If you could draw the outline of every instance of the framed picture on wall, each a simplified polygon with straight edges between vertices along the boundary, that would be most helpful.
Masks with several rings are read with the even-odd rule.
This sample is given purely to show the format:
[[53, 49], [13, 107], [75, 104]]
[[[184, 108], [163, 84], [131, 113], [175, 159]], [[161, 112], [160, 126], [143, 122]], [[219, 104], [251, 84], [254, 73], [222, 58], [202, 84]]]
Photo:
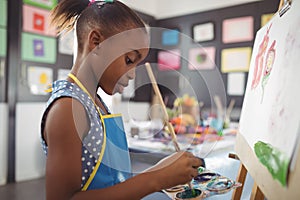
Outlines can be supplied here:
[[59, 49], [58, 47], [59, 53], [69, 55], [73, 55], [74, 51], [74, 30], [73, 30], [69, 32], [59, 36]]
[[234, 73], [228, 73], [227, 78], [227, 94], [229, 95], [236, 96], [240, 96], [244, 95], [245, 89], [245, 84], [246, 80], [245, 73], [241, 72], [236, 72]]
[[57, 5], [58, 0], [23, 0], [23, 3], [34, 6], [49, 10], [50, 10], [55, 6]]
[[180, 67], [180, 63], [181, 59], [180, 50], [178, 49], [174, 49], [172, 50], [166, 51], [162, 51], [158, 52], [158, 69], [161, 71], [174, 70], [178, 70]]
[[50, 26], [50, 11], [27, 5], [23, 5], [23, 29], [24, 31], [43, 35], [55, 37], [56, 36], [56, 32], [55, 28], [49, 28]]
[[0, 56], [4, 56], [2, 57], [6, 56], [7, 44], [7, 30], [3, 28], [0, 28]]
[[211, 22], [207, 22], [209, 23], [198, 24], [193, 26], [193, 38], [195, 42], [200, 42], [209, 41], [214, 39], [214, 24]]
[[7, 2], [6, 0], [4, 1], [5, 0], [0, 0], [0, 26], [6, 27], [7, 23]]
[[22, 35], [21, 54], [22, 60], [27, 61], [39, 62], [53, 64], [56, 62], [57, 46], [56, 38], [42, 36], [40, 35], [31, 34], [23, 32]]
[[179, 30], [177, 29], [167, 29], [163, 31], [162, 32], [162, 45], [167, 46], [175, 46], [179, 44], [179, 35], [180, 37]]
[[252, 41], [254, 37], [254, 18], [251, 16], [247, 16], [245, 17], [233, 18], [224, 20], [222, 24], [222, 39], [223, 43], [230, 43], [243, 42]]
[[210, 47], [193, 48], [189, 50], [189, 63], [188, 68], [191, 70], [205, 70], [214, 69], [216, 65], [215, 62], [215, 60], [216, 48], [212, 46]]
[[46, 91], [53, 81], [53, 69], [46, 67], [33, 66], [29, 66], [27, 70], [27, 80], [30, 90], [31, 93], [35, 95], [47, 95], [48, 93]]
[[266, 23], [267, 25], [268, 21], [270, 21], [274, 15], [276, 13], [271, 13], [269, 14], [263, 14], [261, 17], [261, 27], [263, 27]]
[[71, 70], [69, 69], [58, 69], [57, 72], [57, 80], [63, 80], [67, 78], [69, 73], [70, 73]]
[[250, 47], [244, 47], [240, 48], [231, 48], [222, 50], [221, 57], [221, 70], [223, 73], [232, 72], [248, 72], [249, 68], [252, 50], [252, 48]]

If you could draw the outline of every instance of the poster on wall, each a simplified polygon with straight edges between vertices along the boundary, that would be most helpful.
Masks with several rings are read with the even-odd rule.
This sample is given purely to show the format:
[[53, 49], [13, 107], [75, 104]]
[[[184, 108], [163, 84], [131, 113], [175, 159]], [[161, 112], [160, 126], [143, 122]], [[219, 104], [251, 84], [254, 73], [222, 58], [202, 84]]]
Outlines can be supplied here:
[[58, 69], [57, 76], [57, 80], [64, 80], [68, 77], [68, 73], [69, 74], [71, 70], [69, 69]]
[[180, 50], [178, 49], [173, 49], [175, 50], [165, 51], [160, 51], [158, 54], [158, 69], [162, 71], [171, 70], [178, 70], [180, 67], [180, 58], [181, 58], [180, 54]]
[[6, 57], [4, 56], [6, 56], [7, 46], [7, 30], [3, 28], [0, 28], [0, 56]]
[[261, 27], [262, 27], [268, 23], [268, 21], [270, 21], [274, 15], [274, 13], [270, 13], [272, 14], [263, 14], [261, 17]]
[[247, 72], [249, 69], [250, 62], [251, 56], [251, 52], [252, 48], [250, 47], [244, 47], [240, 48], [231, 48], [222, 50], [221, 55], [221, 70], [223, 73], [232, 72]]
[[53, 71], [51, 68], [35, 66], [29, 66], [27, 70], [27, 79], [30, 90], [30, 92], [34, 95], [47, 95], [48, 93], [46, 91], [49, 85], [51, 85], [53, 80]]
[[74, 32], [73, 30], [67, 33], [65, 33], [59, 36], [59, 53], [69, 55], [73, 55], [74, 51]]
[[46, 10], [34, 7], [33, 6], [23, 5], [23, 29], [24, 31], [43, 35], [50, 36], [56, 36], [56, 32], [54, 27], [50, 28], [50, 11], [46, 11]]
[[50, 10], [55, 6], [57, 5], [58, 0], [23, 0], [23, 3], [34, 6], [49, 10]]
[[198, 24], [193, 26], [193, 38], [195, 42], [200, 42], [209, 41], [214, 39], [214, 24], [212, 22], [208, 22], [210, 23]]
[[291, 8], [284, 15], [280, 17], [278, 13], [262, 28], [257, 32], [253, 49], [245, 96], [240, 121], [240, 128], [239, 132], [243, 135], [249, 145], [253, 150], [258, 159], [269, 171], [273, 178], [285, 186], [287, 185], [288, 173], [290, 169], [293, 170], [295, 166], [295, 160], [293, 159], [298, 157], [296, 149], [300, 132], [300, 95], [299, 91], [300, 79], [299, 54], [300, 56], [300, 39], [299, 35], [300, 31], [300, 1], [293, 1]]
[[205, 70], [214, 69], [216, 65], [215, 62], [216, 47], [202, 47], [200, 48], [193, 48], [189, 50], [189, 64], [188, 68], [191, 70]]
[[6, 27], [7, 25], [7, 1], [5, 0], [0, 0], [0, 28], [1, 26]]
[[242, 17], [229, 19], [224, 20], [222, 24], [222, 39], [223, 43], [230, 43], [243, 42], [252, 41], [254, 36], [254, 19], [251, 15], [246, 17]]
[[37, 35], [26, 33], [22, 33], [22, 60], [27, 61], [40, 62], [54, 64], [56, 61], [57, 47], [55, 38], [48, 37]]
[[241, 72], [236, 72], [234, 73], [228, 73], [227, 76], [227, 94], [229, 95], [236, 96], [240, 96], [244, 95], [245, 89], [245, 73]]
[[179, 37], [180, 35], [178, 30], [174, 29], [172, 30], [164, 30], [162, 33], [162, 45], [169, 46], [174, 46], [179, 44]]

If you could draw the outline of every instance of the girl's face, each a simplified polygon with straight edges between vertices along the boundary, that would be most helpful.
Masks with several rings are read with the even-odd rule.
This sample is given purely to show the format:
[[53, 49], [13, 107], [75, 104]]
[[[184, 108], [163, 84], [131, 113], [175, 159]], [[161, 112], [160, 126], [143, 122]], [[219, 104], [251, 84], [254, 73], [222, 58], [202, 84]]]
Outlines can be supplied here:
[[89, 55], [87, 59], [91, 65], [94, 73], [98, 81], [98, 87], [101, 87], [107, 94], [111, 95], [118, 92], [122, 93], [124, 89], [128, 84], [129, 80], [136, 78], [135, 77], [135, 69], [138, 64], [147, 56], [149, 49], [149, 40], [148, 36], [143, 29], [131, 29], [131, 30], [120, 32], [120, 33], [106, 39], [99, 44]]
[[148, 53], [149, 49], [147, 48], [142, 48], [144, 49], [133, 50], [128, 52], [114, 60], [107, 68], [104, 72], [100, 79], [100, 83], [99, 81], [100, 86], [106, 93], [111, 95], [117, 93], [122, 93], [124, 89], [128, 84], [129, 80], [131, 80], [135, 78], [135, 69], [138, 64], [143, 60], [144, 60]]

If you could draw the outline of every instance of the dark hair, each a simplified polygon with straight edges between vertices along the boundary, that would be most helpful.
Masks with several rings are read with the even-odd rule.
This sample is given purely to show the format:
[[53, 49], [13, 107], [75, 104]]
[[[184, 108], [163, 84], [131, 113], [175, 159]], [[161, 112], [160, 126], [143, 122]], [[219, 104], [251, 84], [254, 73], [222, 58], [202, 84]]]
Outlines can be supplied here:
[[105, 38], [107, 38], [124, 30], [128, 30], [134, 28], [145, 28], [145, 25], [142, 19], [132, 10], [128, 7], [122, 3], [118, 1], [109, 2], [101, 1], [96, 1], [90, 4], [89, 0], [61, 0], [57, 6], [52, 10], [51, 15], [51, 24], [57, 28], [58, 33], [66, 31], [72, 30], [76, 23], [76, 31], [78, 42], [78, 49], [81, 50], [83, 46], [83, 36], [86, 32], [93, 28], [98, 29]]

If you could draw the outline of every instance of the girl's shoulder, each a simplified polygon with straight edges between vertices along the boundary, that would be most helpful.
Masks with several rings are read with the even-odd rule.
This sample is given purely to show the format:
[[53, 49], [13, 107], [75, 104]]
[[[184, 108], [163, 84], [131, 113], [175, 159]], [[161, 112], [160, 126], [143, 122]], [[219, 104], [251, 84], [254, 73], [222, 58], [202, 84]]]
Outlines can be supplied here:
[[[50, 97], [47, 103], [47, 107], [51, 107], [49, 106], [54, 102], [59, 100], [62, 104], [65, 103], [70, 103], [70, 101], [62, 97], [70, 97], [68, 98], [72, 100], [72, 102], [78, 102], [74, 104], [80, 103], [86, 110], [94, 109], [93, 108], [93, 103], [90, 97], [79, 87], [75, 84], [66, 80], [57, 80], [59, 81], [55, 81], [52, 85], [52, 92]], [[73, 101], [74, 99], [78, 101]]]

